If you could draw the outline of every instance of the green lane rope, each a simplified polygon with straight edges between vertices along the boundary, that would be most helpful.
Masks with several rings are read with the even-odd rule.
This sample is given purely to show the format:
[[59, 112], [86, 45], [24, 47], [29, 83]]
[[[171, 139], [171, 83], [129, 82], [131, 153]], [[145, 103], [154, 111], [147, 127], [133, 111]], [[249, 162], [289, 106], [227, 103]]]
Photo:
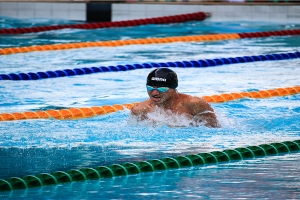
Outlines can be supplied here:
[[268, 144], [263, 144], [256, 146], [251, 146], [225, 150], [221, 151], [215, 151], [207, 153], [192, 154], [184, 156], [167, 157], [165, 158], [142, 161], [133, 163], [115, 164], [107, 166], [100, 166], [93, 168], [72, 169], [65, 172], [63, 171], [58, 171], [50, 173], [43, 173], [36, 175], [29, 175], [21, 178], [17, 177], [13, 177], [5, 179], [0, 179], [0, 191], [10, 191], [35, 187], [39, 187], [64, 183], [69, 183], [75, 181], [83, 181], [104, 178], [108, 178], [116, 176], [123, 176], [133, 174], [138, 174], [144, 172], [152, 172], [158, 170], [176, 169], [184, 167], [188, 167], [222, 163], [223, 162], [239, 161], [241, 160], [280, 154], [285, 153], [300, 152], [300, 140], [279, 142]]

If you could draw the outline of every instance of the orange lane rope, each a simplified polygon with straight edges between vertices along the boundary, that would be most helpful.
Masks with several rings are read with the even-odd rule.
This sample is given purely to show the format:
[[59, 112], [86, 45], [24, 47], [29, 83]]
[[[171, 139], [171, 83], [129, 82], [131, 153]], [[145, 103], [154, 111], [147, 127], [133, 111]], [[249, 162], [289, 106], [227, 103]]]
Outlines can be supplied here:
[[206, 41], [229, 40], [234, 39], [253, 38], [268, 37], [275, 36], [300, 35], [300, 29], [296, 29], [294, 30], [284, 30], [261, 32], [242, 33], [224, 34], [215, 34], [205, 35], [183, 36], [179, 36], [160, 38], [145, 38], [126, 40], [104, 41], [89, 42], [71, 43], [61, 44], [41, 45], [25, 47], [16, 47], [6, 48], [0, 49], [0, 55], [4, 55], [29, 52], [38, 51], [62, 50], [69, 49], [81, 48], [92, 47], [111, 47], [127, 45], [146, 44], [172, 43], [175, 42], [202, 42]]
[[44, 51], [61, 50], [74, 49], [92, 47], [112, 47], [128, 45], [145, 44], [157, 44], [162, 43], [185, 42], [194, 42], [222, 40], [239, 39], [241, 37], [237, 34], [214, 34], [212, 35], [207, 35], [185, 36], [170, 37], [160, 38], [152, 38], [140, 39], [122, 40], [106, 41], [86, 42], [74, 43], [58, 44], [42, 45], [23, 47], [18, 47], [6, 48], [0, 49], [0, 55], [6, 55], [10, 54], [23, 53], [37, 51]]
[[247, 92], [231, 93], [218, 95], [206, 96], [201, 97], [204, 98], [207, 102], [212, 103], [220, 103], [228, 101], [231, 101], [243, 98], [268, 98], [272, 97], [281, 96], [291, 95], [298, 94], [300, 91], [300, 86], [293, 86], [295, 87], [280, 88], [267, 90], [263, 90]]
[[64, 119], [75, 119], [93, 117], [93, 116], [106, 114], [122, 110], [126, 109], [124, 108], [130, 109], [137, 103], [134, 103], [130, 104], [125, 104], [121, 105], [119, 104], [108, 106], [110, 105], [104, 106], [85, 107], [81, 108], [74, 108], [57, 110], [35, 111], [29, 111], [21, 113], [22, 112], [8, 113], [4, 113], [0, 114], [0, 121], [18, 120], [29, 119], [44, 119], [51, 118], [63, 120]]
[[[105, 106], [101, 106], [77, 108], [64, 109], [60, 110], [35, 111], [29, 111], [21, 113], [22, 112], [8, 113], [4, 113], [0, 114], [0, 121], [20, 120], [31, 119], [44, 119], [51, 118], [63, 120], [72, 119], [86, 118], [110, 113], [119, 111], [126, 109], [124, 108], [131, 109], [136, 103], [130, 104], [116, 104], [111, 106], [107, 105]], [[279, 88], [267, 90], [263, 90], [247, 92], [231, 93], [223, 94], [219, 95], [205, 96], [201, 97], [210, 103], [220, 103], [228, 101], [231, 101], [243, 98], [267, 98], [279, 96], [282, 96], [298, 94], [300, 91], [300, 86], [295, 86], [293, 87]]]

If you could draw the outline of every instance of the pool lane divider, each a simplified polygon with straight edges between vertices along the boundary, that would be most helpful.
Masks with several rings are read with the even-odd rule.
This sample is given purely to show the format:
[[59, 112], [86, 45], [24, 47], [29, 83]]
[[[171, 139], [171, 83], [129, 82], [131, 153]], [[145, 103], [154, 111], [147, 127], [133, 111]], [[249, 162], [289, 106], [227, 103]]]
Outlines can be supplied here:
[[141, 19], [121, 21], [107, 22], [84, 23], [78, 24], [65, 24], [61, 25], [43, 26], [38, 26], [26, 28], [16, 28], [0, 29], [0, 34], [22, 34], [49, 31], [64, 29], [93, 29], [110, 28], [138, 26], [142, 25], [153, 24], [160, 24], [179, 23], [191, 21], [201, 21], [211, 16], [211, 13], [201, 12], [195, 12], [195, 13], [167, 16]]
[[[20, 112], [10, 113], [0, 113], [0, 121], [24, 120], [31, 119], [50, 119], [67, 120], [85, 118], [93, 117], [98, 115], [102, 115], [126, 109], [131, 109], [136, 103], [130, 104], [117, 104], [109, 106], [110, 105], [103, 106], [99, 106], [79, 108], [74, 108], [57, 110], [35, 111]], [[266, 98], [282, 96], [290, 95], [294, 95], [300, 93], [300, 86], [295, 86], [293, 87], [279, 88], [267, 90], [252, 91], [248, 92], [231, 93], [227, 93], [219, 95], [205, 96], [201, 96], [209, 103], [221, 103], [229, 101], [237, 100], [243, 98]]]
[[78, 181], [97, 180], [104, 178], [109, 178], [117, 176], [125, 176], [133, 174], [137, 174], [151, 172], [161, 170], [177, 169], [198, 166], [203, 166], [242, 161], [242, 160], [260, 158], [268, 156], [273, 156], [300, 152], [300, 140], [278, 142], [267, 144], [263, 144], [256, 146], [249, 146], [232, 149], [228, 149], [221, 151], [215, 151], [206, 153], [192, 154], [183, 156], [167, 157], [162, 158], [136, 162], [129, 162], [121, 164], [114, 164], [107, 166], [101, 166], [90, 168], [73, 169], [66, 171], [57, 171], [50, 173], [43, 173], [35, 175], [28, 175], [20, 178], [18, 177], [12, 177], [4, 179], [0, 179], [0, 191], [10, 191], [22, 189], [67, 183]]
[[3, 121], [17, 120], [34, 119], [52, 119], [50, 118], [63, 120], [72, 119], [77, 119], [93, 117], [97, 115], [102, 115], [111, 113], [126, 109], [130, 109], [137, 103], [133, 103], [131, 104], [119, 104], [111, 105], [99, 106], [87, 107], [79, 108], [75, 108], [56, 110], [53, 109], [44, 111], [29, 111], [25, 112], [5, 113], [1, 113], [0, 116], [0, 122]]
[[0, 49], [0, 55], [6, 55], [19, 53], [23, 53], [37, 51], [65, 50], [92, 47], [112, 47], [128, 45], [133, 45], [156, 44], [166, 43], [183, 42], [205, 42], [223, 40], [243, 39], [248, 38], [260, 38], [276, 36], [287, 36], [300, 35], [300, 29], [296, 29], [294, 30], [283, 30], [263, 32], [236, 33], [228, 34], [219, 34], [201, 35], [183, 36], [179, 36], [159, 38], [144, 38], [125, 40], [103, 41], [89, 42], [71, 43], [59, 44], [41, 45], [20, 47], [16, 47], [6, 48]]
[[86, 42], [70, 43], [58, 44], [40, 45], [32, 46], [16, 47], [4, 48], [0, 49], [0, 55], [6, 55], [20, 53], [24, 53], [38, 51], [66, 50], [83, 48], [96, 47], [113, 47], [131, 45], [159, 44], [165, 43], [184, 42], [203, 42], [221, 40], [225, 40], [240, 39], [239, 34], [213, 34], [211, 35], [206, 35], [184, 36], [179, 36], [160, 38], [147, 38], [143, 39], [143, 38], [136, 39], [122, 40], [104, 41]]
[[135, 64], [131, 64], [112, 66], [105, 67], [105, 66], [86, 68], [88, 67], [80, 68], [69, 69], [50, 71], [42, 72], [38, 72], [20, 73], [0, 74], [0, 81], [3, 80], [21, 81], [22, 80], [35, 80], [42, 79], [63, 77], [72, 76], [84, 75], [96, 73], [111, 72], [126, 71], [139, 69], [158, 68], [164, 67], [173, 68], [198, 68], [219, 66], [232, 64], [245, 63], [267, 61], [274, 61], [285, 60], [296, 59], [300, 58], [300, 52], [292, 52], [290, 53], [284, 53], [261, 55], [251, 56], [231, 57], [227, 58], [207, 59], [202, 60], [180, 61], [172, 62], [150, 63]]

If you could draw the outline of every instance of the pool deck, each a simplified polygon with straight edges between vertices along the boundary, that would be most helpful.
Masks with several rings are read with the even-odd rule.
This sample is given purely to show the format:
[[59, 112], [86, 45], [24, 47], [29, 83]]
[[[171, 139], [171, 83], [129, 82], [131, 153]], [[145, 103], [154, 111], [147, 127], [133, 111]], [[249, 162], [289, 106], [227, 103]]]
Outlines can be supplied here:
[[[196, 12], [208, 12], [213, 15], [207, 20], [216, 21], [250, 21], [269, 22], [292, 23], [300, 23], [300, 1], [286, 2], [277, 2], [273, 3], [265, 2], [223, 2], [201, 1], [192, 1], [184, 2], [180, 1], [174, 2], [166, 2], [163, 0], [156, 2], [147, 0], [145, 1], [131, 1], [107, 0], [63, 0], [59, 1], [55, 0], [12, 0], [10, 1], [0, 0], [0, 16], [4, 16], [23, 19], [30, 18], [66, 19], [68, 20], [87, 21], [87, 17], [90, 11], [93, 7], [97, 7], [99, 14], [104, 15], [104, 10], [109, 17], [110, 21], [117, 21], [137, 19], [156, 17], [184, 14]], [[104, 8], [99, 8], [99, 6]]]

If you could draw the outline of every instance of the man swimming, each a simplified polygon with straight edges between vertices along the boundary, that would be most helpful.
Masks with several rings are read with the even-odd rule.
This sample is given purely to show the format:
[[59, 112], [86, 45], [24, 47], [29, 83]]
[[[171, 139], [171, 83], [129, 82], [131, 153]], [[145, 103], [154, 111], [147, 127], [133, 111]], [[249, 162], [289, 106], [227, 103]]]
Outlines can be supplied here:
[[190, 121], [189, 125], [197, 126], [202, 125], [209, 127], [220, 127], [213, 109], [203, 98], [193, 96], [179, 93], [176, 89], [178, 85], [178, 81], [177, 74], [169, 68], [158, 68], [149, 73], [147, 80], [146, 86], [148, 94], [150, 98], [132, 107], [131, 112], [132, 115], [135, 116], [138, 121], [149, 120], [155, 122], [156, 120], [154, 113], [159, 113], [164, 112], [168, 116], [183, 116]]

